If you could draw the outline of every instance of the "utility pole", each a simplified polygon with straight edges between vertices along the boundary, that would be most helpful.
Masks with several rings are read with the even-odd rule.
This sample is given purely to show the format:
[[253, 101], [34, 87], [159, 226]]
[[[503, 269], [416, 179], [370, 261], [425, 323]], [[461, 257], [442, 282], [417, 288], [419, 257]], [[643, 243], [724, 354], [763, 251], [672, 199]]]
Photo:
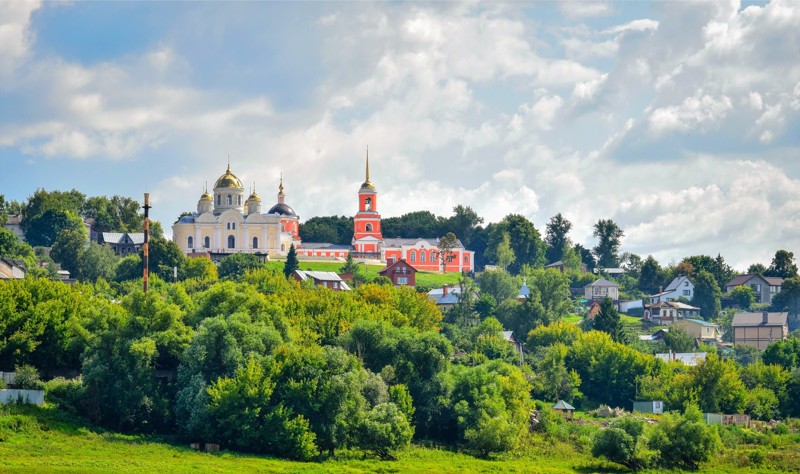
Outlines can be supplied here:
[[142, 206], [144, 210], [144, 232], [143, 255], [143, 288], [144, 292], [148, 291], [149, 284], [148, 280], [149, 268], [149, 210], [151, 207], [149, 204], [149, 193], [144, 193], [144, 205]]

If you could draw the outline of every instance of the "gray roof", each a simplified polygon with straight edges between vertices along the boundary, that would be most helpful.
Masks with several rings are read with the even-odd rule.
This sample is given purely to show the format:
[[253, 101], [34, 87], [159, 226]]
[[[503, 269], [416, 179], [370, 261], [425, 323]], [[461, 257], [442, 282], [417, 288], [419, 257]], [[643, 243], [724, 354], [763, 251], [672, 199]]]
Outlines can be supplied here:
[[575, 408], [566, 402], [562, 400], [557, 401], [552, 407], [552, 409], [571, 410], [575, 410]]
[[558, 261], [552, 263], [544, 266], [544, 268], [554, 268], [563, 265], [563, 261], [562, 260], [558, 260]]
[[676, 361], [688, 366], [696, 366], [701, 361], [706, 360], [707, 352], [677, 353], [669, 352], [671, 353], [665, 353], [655, 354], [655, 357], [665, 362]]
[[704, 326], [709, 327], [718, 327], [718, 325], [714, 323], [703, 320], [688, 318], [684, 320], [687, 321]]
[[779, 286], [783, 283], [783, 278], [777, 277], [765, 277], [758, 274], [748, 274], [742, 275], [736, 277], [726, 284], [726, 286], [731, 287], [739, 286], [744, 284], [753, 278], [757, 278], [761, 279], [771, 286]]
[[518, 298], [526, 298], [530, 296], [530, 290], [524, 282], [522, 286], [520, 289], [518, 296]]
[[338, 282], [343, 290], [350, 290], [349, 286], [343, 281], [339, 275], [334, 272], [314, 271], [295, 270], [295, 273], [303, 280], [310, 278], [316, 281], [327, 281]]
[[517, 342], [515, 337], [513, 331], [502, 331], [503, 336], [506, 341], [513, 342]]
[[[432, 247], [438, 247], [439, 243], [439, 238], [385, 238], [384, 237], [382, 247], [397, 248], [403, 246], [411, 246], [416, 245], [419, 241], [423, 241], [427, 243]], [[455, 248], [465, 248], [461, 242], [460, 239], [457, 239], [457, 243]]]
[[734, 315], [732, 326], [784, 326], [788, 324], [788, 312], [767, 312], [767, 324], [764, 323], [764, 312], [739, 312]]
[[678, 289], [680, 285], [685, 281], [683, 280], [688, 280], [691, 282], [686, 276], [678, 276], [666, 287], [665, 292], [670, 292]]
[[103, 241], [106, 243], [112, 243], [119, 244], [124, 238], [126, 234], [135, 245], [144, 244], [144, 233], [126, 233], [102, 232]]
[[440, 305], [454, 305], [458, 303], [459, 299], [459, 294], [450, 292], [446, 295], [440, 296], [434, 296], [435, 300], [435, 304]]
[[619, 285], [615, 283], [601, 278], [601, 279], [587, 285], [585, 286], [588, 287], [619, 287]]
[[[437, 297], [441, 297], [444, 293], [443, 288], [435, 288], [427, 292], [429, 296]], [[461, 290], [460, 286], [453, 286], [448, 288], [448, 294], [460, 294]]]

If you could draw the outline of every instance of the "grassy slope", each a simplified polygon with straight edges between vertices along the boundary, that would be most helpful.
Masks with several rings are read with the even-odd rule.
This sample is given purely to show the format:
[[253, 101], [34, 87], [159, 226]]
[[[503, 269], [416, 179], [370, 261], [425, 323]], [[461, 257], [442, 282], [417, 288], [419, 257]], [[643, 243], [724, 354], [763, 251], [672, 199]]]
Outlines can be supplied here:
[[[446, 284], [457, 284], [460, 279], [460, 274], [456, 273], [449, 273], [445, 274], [425, 272], [418, 272], [416, 276], [417, 284], [433, 288], [442, 286]], [[303, 270], [324, 271], [339, 272], [344, 263], [340, 262], [299, 261], [299, 268]], [[370, 280], [378, 276], [378, 272], [385, 267], [381, 265], [360, 265], [364, 270], [367, 277]], [[284, 261], [271, 261], [266, 264], [267, 268], [283, 271]]]
[[[258, 456], [227, 453], [209, 454], [196, 452], [180, 445], [174, 445], [154, 437], [120, 435], [93, 428], [81, 419], [69, 416], [52, 408], [15, 407], [6, 409], [0, 408], [0, 472], [198, 472], [351, 473], [373, 472], [390, 473], [504, 473], [619, 472], [619, 466], [594, 459], [583, 449], [577, 449], [571, 444], [536, 437], [525, 452], [493, 460], [477, 459], [465, 454], [415, 446], [399, 454], [397, 461], [380, 461], [357, 453], [321, 463], [300, 463]], [[746, 468], [748, 448], [727, 452], [699, 471], [703, 473], [776, 472], [776, 468], [794, 472], [800, 469], [800, 449], [795, 434], [794, 439], [766, 448], [766, 465], [760, 468]]]

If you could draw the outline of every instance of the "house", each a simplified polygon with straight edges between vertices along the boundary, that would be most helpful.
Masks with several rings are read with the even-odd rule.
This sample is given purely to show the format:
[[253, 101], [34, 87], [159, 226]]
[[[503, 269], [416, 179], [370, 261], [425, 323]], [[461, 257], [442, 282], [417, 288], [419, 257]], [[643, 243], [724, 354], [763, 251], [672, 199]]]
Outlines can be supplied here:
[[458, 303], [461, 290], [460, 286], [450, 286], [446, 285], [438, 289], [433, 289], [428, 292], [428, 298], [436, 304], [443, 312], [450, 309]]
[[788, 312], [737, 312], [734, 316], [732, 324], [733, 338], [734, 347], [739, 344], [753, 346], [763, 351], [772, 342], [785, 339], [788, 334]]
[[595, 274], [599, 274], [606, 275], [612, 277], [617, 277], [626, 273], [626, 271], [622, 268], [612, 268], [595, 268], [594, 271]]
[[607, 296], [608, 297], [615, 302], [619, 300], [619, 285], [602, 278], [584, 287], [584, 294], [586, 299], [590, 301], [595, 300], [601, 300]]
[[301, 282], [306, 281], [312, 281], [315, 287], [323, 287], [328, 288], [334, 291], [350, 291], [350, 287], [334, 272], [295, 270], [293, 275], [296, 280]]
[[781, 286], [783, 279], [779, 277], [765, 277], [758, 274], [747, 274], [738, 276], [726, 284], [726, 293], [730, 293], [735, 287], [745, 285], [750, 287], [754, 292], [756, 296], [756, 302], [770, 304], [774, 295], [780, 292]]
[[682, 297], [692, 301], [694, 294], [694, 285], [687, 276], [678, 276], [664, 289], [660, 288], [658, 293], [649, 297], [651, 304], [656, 304], [662, 302], [667, 302], [676, 300]]
[[24, 261], [20, 260], [4, 258], [0, 258], [0, 280], [24, 279], [26, 270]]
[[717, 324], [700, 319], [682, 319], [674, 322], [674, 327], [678, 327], [686, 331], [691, 336], [698, 340], [715, 342], [721, 340], [721, 333]]
[[[563, 273], [567, 270], [566, 266], [564, 262], [560, 260], [552, 263], [548, 265], [544, 266], [544, 269], [554, 269], [558, 270]], [[588, 273], [588, 266], [584, 263], [580, 263], [580, 269], [581, 273]]]
[[657, 400], [652, 401], [633, 401], [633, 412], [636, 412], [652, 414], [662, 414], [664, 410], [664, 405], [663, 401]]
[[502, 331], [503, 338], [510, 344], [512, 345], [516, 354], [519, 354], [520, 364], [524, 364], [523, 344], [518, 341], [513, 331]]
[[567, 419], [572, 419], [574, 414], [575, 408], [563, 400], [560, 400], [551, 407], [554, 411], [562, 413]]
[[517, 301], [522, 302], [524, 302], [530, 295], [530, 290], [527, 286], [526, 281], [524, 280], [517, 297]]
[[669, 328], [662, 328], [651, 335], [639, 335], [639, 340], [649, 342], [662, 341], [665, 337], [669, 330]]
[[701, 362], [706, 360], [707, 352], [678, 353], [670, 351], [666, 353], [655, 354], [655, 357], [665, 362], [679, 362], [687, 366], [696, 366]]
[[415, 287], [415, 281], [417, 270], [402, 258], [398, 260], [390, 260], [385, 268], [379, 271], [379, 275], [389, 278], [395, 286], [406, 286]]
[[699, 317], [699, 308], [687, 304], [673, 301], [663, 302], [655, 304], [646, 305], [643, 317], [642, 318], [655, 324], [661, 324], [668, 325], [680, 319], [694, 318]]
[[144, 233], [120, 233], [104, 232], [99, 234], [99, 243], [107, 245], [114, 251], [115, 255], [121, 255], [123, 256], [137, 253], [144, 243]]
[[24, 242], [25, 240], [23, 231], [21, 225], [22, 219], [22, 215], [8, 215], [6, 219], [5, 228], [13, 233], [20, 241]]

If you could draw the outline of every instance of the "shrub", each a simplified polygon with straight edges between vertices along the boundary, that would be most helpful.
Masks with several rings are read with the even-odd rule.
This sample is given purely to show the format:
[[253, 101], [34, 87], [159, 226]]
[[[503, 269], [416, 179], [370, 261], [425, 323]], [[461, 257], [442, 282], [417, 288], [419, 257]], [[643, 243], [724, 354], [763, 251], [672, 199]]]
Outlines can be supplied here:
[[709, 460], [721, 448], [721, 441], [715, 428], [707, 425], [702, 420], [702, 415], [696, 406], [689, 405], [683, 416], [675, 414], [665, 414], [649, 441], [649, 447], [659, 452], [659, 461], [663, 466], [687, 469], [697, 469], [699, 463]]
[[611, 461], [633, 469], [637, 467], [635, 460], [635, 453], [636, 443], [633, 437], [628, 434], [625, 430], [618, 428], [609, 428], [600, 432], [596, 438], [592, 450], [592, 455], [596, 457], [604, 456]]
[[45, 398], [48, 402], [56, 405], [63, 410], [75, 414], [81, 412], [81, 408], [85, 393], [85, 387], [81, 378], [71, 379], [68, 380], [62, 377], [58, 377], [44, 383]]
[[383, 403], [374, 407], [364, 418], [359, 425], [357, 432], [359, 446], [364, 449], [373, 451], [383, 459], [394, 459], [392, 451], [409, 446], [414, 431], [405, 416], [394, 403]]
[[37, 369], [29, 364], [15, 367], [14, 385], [20, 389], [39, 390], [43, 388], [43, 385], [40, 379], [39, 373]]

